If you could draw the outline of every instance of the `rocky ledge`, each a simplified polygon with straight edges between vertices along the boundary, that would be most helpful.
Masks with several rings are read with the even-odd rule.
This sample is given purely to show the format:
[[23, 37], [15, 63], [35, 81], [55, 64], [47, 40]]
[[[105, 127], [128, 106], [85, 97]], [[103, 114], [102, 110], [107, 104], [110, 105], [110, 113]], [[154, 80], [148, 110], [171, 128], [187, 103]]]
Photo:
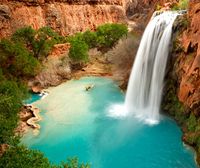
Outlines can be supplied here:
[[22, 135], [26, 133], [30, 128], [34, 129], [34, 133], [38, 133], [39, 129], [40, 129], [40, 125], [36, 123], [41, 120], [41, 118], [39, 114], [39, 112], [40, 112], [38, 108], [37, 108], [32, 105], [24, 105], [22, 108], [20, 114], [19, 112], [20, 121], [17, 128], [15, 129], [15, 133], [18, 135]]

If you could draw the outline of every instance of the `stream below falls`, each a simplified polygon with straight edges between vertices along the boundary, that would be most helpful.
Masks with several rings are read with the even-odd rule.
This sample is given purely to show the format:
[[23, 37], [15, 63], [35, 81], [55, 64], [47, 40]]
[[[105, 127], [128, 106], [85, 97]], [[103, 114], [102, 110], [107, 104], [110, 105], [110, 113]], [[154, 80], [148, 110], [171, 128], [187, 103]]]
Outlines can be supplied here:
[[[109, 114], [110, 108], [115, 104], [123, 104], [125, 96], [111, 79], [96, 77], [84, 77], [78, 80], [73, 80], [53, 88], [49, 89], [50, 94], [43, 99], [35, 98], [33, 104], [37, 107], [41, 109], [41, 115], [43, 120], [38, 123], [41, 125], [40, 133], [36, 136], [31, 131], [24, 135], [22, 142], [32, 149], [36, 149], [41, 151], [49, 158], [52, 163], [59, 163], [69, 157], [77, 156], [81, 162], [89, 163], [92, 168], [193, 168], [197, 167], [194, 160], [194, 154], [191, 149], [184, 145], [181, 140], [182, 132], [175, 122], [171, 119], [165, 116], [160, 116], [160, 120], [158, 124], [154, 125], [145, 124], [133, 117], [129, 116], [115, 117]], [[91, 85], [95, 86], [87, 92], [84, 88]]]

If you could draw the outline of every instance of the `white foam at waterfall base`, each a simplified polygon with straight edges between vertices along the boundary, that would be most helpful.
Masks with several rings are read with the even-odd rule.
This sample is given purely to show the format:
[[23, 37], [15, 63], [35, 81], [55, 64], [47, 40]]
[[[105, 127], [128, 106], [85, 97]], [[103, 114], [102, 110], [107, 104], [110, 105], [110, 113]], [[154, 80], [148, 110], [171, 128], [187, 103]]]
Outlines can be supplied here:
[[135, 118], [140, 121], [145, 123], [146, 124], [151, 125], [155, 125], [159, 123], [158, 120], [156, 120], [149, 118], [143, 118], [145, 117], [141, 114], [144, 112], [140, 111], [137, 115], [135, 114], [136, 115], [131, 115], [131, 113], [129, 113], [125, 105], [123, 104], [114, 104], [110, 106], [109, 105], [107, 112], [108, 110], [108, 112], [107, 116], [112, 118], [119, 119], [126, 119], [131, 117]]
[[149, 124], [157, 124], [159, 121], [159, 113], [162, 96], [163, 81], [168, 57], [173, 25], [174, 21], [179, 14], [177, 12], [167, 11], [158, 15], [154, 14], [152, 18], [146, 28], [141, 41], [135, 60], [130, 77], [127, 91], [125, 101], [125, 107], [123, 107], [116, 105], [110, 108], [109, 116], [121, 117], [130, 116], [134, 116], [139, 119]]
[[127, 111], [125, 106], [123, 105], [125, 104], [114, 104], [110, 106], [109, 105], [107, 112], [108, 110], [108, 115], [107, 116], [114, 118], [122, 118], [120, 119], [128, 117], [128, 111]]

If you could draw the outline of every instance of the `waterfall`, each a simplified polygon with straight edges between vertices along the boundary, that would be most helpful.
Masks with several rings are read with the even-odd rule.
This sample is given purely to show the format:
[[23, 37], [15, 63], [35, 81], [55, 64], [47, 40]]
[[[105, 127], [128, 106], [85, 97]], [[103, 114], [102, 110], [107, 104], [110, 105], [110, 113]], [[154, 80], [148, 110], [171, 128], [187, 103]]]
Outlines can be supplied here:
[[125, 107], [128, 114], [133, 114], [146, 122], [150, 123], [154, 123], [158, 122], [159, 118], [159, 113], [162, 95], [163, 83], [169, 50], [171, 40], [172, 28], [174, 21], [179, 13], [171, 11], [167, 11], [160, 14], [155, 13], [147, 26], [144, 33], [136, 56], [132, 70], [128, 85], [125, 101]]

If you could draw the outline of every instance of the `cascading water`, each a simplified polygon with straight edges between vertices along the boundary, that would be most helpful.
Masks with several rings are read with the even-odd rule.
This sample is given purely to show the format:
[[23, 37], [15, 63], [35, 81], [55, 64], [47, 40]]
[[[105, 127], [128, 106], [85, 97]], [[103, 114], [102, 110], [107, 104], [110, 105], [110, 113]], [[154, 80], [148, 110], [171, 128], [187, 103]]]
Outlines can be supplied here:
[[139, 47], [131, 74], [129, 81], [128, 87], [125, 100], [125, 107], [128, 114], [133, 114], [145, 121], [149, 123], [154, 123], [158, 122], [159, 118], [159, 110], [161, 101], [161, 97], [165, 72], [171, 39], [172, 29], [173, 24], [178, 14], [177, 12], [167, 11], [160, 14], [155, 13], [152, 18], [145, 30]]

